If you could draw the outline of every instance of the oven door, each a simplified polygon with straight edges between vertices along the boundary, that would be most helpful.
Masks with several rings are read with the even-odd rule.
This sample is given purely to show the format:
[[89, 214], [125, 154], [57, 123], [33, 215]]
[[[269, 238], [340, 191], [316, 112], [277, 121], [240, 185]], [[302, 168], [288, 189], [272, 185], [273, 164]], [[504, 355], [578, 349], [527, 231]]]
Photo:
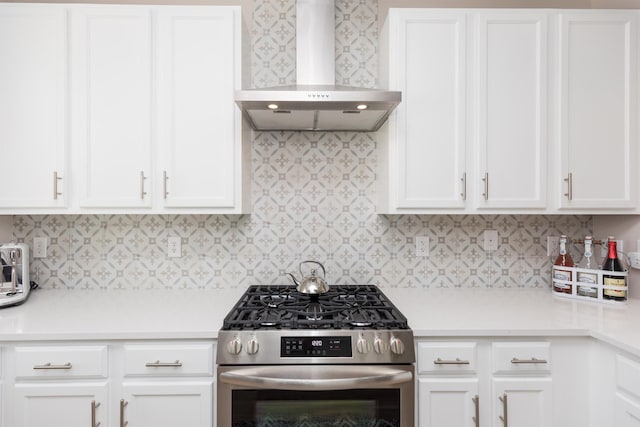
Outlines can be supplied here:
[[414, 427], [414, 369], [412, 365], [270, 365], [266, 366], [223, 366], [218, 368], [218, 392], [217, 413], [218, 427], [261, 426], [277, 426], [281, 427], [308, 426], [319, 427], [341, 425], [352, 425], [396, 427]]

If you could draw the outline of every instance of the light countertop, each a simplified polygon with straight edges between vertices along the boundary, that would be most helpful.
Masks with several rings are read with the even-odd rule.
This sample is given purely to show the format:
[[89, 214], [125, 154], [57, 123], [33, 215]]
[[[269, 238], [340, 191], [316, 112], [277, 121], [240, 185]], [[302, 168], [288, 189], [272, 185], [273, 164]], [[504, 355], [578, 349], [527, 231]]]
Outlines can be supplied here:
[[[32, 292], [28, 301], [19, 306], [0, 309], [0, 341], [51, 340], [174, 339], [215, 339], [225, 317], [244, 292], [244, 288], [231, 289], [195, 290], [69, 290], [38, 289]], [[382, 290], [406, 317], [416, 337], [496, 337], [519, 336], [591, 336], [640, 356], [640, 313], [640, 300], [629, 300], [625, 305], [612, 305], [573, 300], [557, 297], [545, 289], [426, 289], [386, 288]]]

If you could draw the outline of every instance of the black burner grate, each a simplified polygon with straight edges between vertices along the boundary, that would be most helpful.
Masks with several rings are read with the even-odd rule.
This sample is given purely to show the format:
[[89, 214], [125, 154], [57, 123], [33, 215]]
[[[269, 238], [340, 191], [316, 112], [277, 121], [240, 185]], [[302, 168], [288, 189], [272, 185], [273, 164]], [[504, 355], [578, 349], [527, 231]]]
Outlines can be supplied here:
[[293, 329], [409, 329], [407, 320], [375, 285], [356, 285], [332, 286], [327, 293], [319, 295], [311, 295], [299, 293], [294, 286], [265, 286], [255, 285], [249, 287], [245, 293], [224, 320], [223, 330]]

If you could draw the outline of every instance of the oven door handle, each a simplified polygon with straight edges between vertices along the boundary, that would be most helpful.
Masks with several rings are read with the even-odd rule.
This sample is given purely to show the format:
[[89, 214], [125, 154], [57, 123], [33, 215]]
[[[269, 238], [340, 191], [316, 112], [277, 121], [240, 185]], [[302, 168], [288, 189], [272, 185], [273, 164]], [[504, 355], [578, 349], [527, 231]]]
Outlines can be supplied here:
[[295, 366], [270, 366], [241, 368], [220, 373], [220, 381], [231, 385], [254, 388], [285, 390], [340, 390], [371, 387], [384, 387], [396, 385], [413, 381], [413, 371], [377, 366], [349, 366], [341, 365], [329, 367], [325, 365], [321, 367], [310, 365], [297, 365]]

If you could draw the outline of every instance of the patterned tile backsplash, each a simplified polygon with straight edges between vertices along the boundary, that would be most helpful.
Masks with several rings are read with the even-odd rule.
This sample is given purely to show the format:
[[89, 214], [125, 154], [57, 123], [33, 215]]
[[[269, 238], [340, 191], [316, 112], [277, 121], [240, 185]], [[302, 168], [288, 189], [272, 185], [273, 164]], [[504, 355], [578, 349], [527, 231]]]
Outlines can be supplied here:
[[[32, 243], [34, 236], [49, 237], [49, 257], [33, 261], [32, 273], [43, 288], [93, 289], [106, 288], [148, 289], [155, 288], [189, 289], [243, 287], [252, 284], [288, 284], [282, 273], [296, 271], [298, 262], [314, 258], [325, 263], [330, 284], [373, 283], [385, 287], [437, 288], [442, 287], [549, 287], [550, 261], [546, 254], [546, 236], [564, 234], [581, 237], [592, 232], [591, 216], [465, 215], [424, 215], [382, 216], [375, 213], [376, 134], [356, 133], [262, 132], [254, 134], [252, 172], [253, 214], [241, 216], [207, 215], [87, 215], [15, 216], [13, 230], [14, 240]], [[295, 83], [295, 0], [256, 0], [252, 33], [253, 86], [257, 87]], [[374, 88], [377, 65], [377, 2], [368, 0], [336, 0], [336, 83]], [[499, 251], [486, 252], [481, 248], [484, 229], [497, 229], [499, 236]], [[430, 257], [415, 257], [414, 237], [430, 236]], [[167, 258], [167, 238], [173, 236], [182, 238], [182, 258]]]

